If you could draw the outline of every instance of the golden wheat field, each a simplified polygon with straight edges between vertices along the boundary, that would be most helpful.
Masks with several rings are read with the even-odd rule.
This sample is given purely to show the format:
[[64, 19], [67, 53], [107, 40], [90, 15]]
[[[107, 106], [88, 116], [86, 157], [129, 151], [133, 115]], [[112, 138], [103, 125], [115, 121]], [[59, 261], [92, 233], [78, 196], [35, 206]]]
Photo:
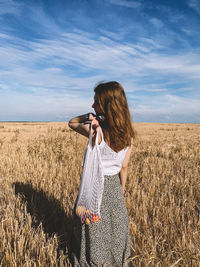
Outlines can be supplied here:
[[[73, 207], [78, 191], [80, 181], [81, 165], [87, 139], [71, 131], [66, 123], [10, 123], [0, 122], [0, 266], [70, 266], [69, 259], [71, 245], [73, 241], [72, 231], [73, 223]], [[128, 211], [131, 240], [131, 258], [132, 266], [200, 266], [200, 124], [168, 124], [136, 123], [137, 138], [135, 141], [130, 163], [125, 197]]]

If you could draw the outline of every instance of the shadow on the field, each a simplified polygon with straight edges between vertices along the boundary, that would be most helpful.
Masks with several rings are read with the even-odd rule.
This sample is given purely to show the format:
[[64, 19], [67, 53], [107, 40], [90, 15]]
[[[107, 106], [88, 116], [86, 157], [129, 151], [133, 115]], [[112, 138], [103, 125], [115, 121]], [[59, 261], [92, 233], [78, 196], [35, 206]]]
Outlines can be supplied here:
[[42, 222], [42, 225], [44, 232], [50, 235], [57, 234], [59, 242], [59, 246], [58, 250], [62, 250], [65, 251], [66, 247], [70, 257], [71, 251], [71, 246], [73, 239], [72, 234], [73, 220], [72, 216], [68, 216], [65, 212], [59, 201], [52, 196], [48, 197], [43, 190], [38, 190], [34, 188], [30, 183], [25, 183], [17, 182], [13, 184], [15, 190], [15, 194], [20, 195], [23, 201], [27, 203], [27, 210], [30, 214], [32, 218], [32, 222], [34, 227], [38, 227]]

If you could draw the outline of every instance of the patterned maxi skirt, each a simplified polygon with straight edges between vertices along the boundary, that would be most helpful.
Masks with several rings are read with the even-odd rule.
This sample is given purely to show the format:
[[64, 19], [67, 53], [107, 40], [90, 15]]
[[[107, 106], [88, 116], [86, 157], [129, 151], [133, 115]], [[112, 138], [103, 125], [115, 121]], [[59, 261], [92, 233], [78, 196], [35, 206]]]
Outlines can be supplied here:
[[126, 260], [130, 255], [130, 251], [129, 228], [127, 211], [120, 181], [119, 174], [111, 176], [105, 176], [104, 186], [104, 190], [101, 207], [101, 219], [99, 222], [88, 225], [82, 224], [79, 218], [75, 213], [75, 207], [74, 210], [74, 238], [73, 261], [73, 266], [79, 266], [83, 267], [90, 266], [101, 266], [105, 264], [110, 267], [115, 266], [119, 267], [126, 266]]

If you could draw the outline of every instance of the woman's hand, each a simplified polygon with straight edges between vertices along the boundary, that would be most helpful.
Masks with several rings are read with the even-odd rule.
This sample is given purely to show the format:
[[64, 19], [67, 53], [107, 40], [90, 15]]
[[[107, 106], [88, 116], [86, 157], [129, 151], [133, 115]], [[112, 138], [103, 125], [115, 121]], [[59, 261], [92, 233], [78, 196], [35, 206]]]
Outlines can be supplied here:
[[89, 120], [91, 121], [96, 118], [95, 115], [96, 114], [90, 113], [89, 114]]
[[95, 118], [92, 114], [91, 117], [92, 120], [91, 120], [93, 132], [92, 135], [92, 146], [94, 146], [97, 133], [97, 130], [99, 126], [99, 122], [96, 118], [96, 116]]
[[95, 118], [93, 119], [92, 120], [92, 126], [96, 133], [98, 126], [99, 128], [99, 121]]
[[99, 127], [99, 121], [98, 121], [93, 113], [90, 113], [89, 116], [89, 120], [91, 121], [93, 130], [94, 130], [93, 135], [93, 137], [95, 137], [97, 132], [97, 128]]
[[95, 131], [96, 131], [96, 130], [99, 126], [99, 122], [94, 115], [95, 114], [90, 113], [89, 115], [89, 119], [92, 123], [92, 126]]

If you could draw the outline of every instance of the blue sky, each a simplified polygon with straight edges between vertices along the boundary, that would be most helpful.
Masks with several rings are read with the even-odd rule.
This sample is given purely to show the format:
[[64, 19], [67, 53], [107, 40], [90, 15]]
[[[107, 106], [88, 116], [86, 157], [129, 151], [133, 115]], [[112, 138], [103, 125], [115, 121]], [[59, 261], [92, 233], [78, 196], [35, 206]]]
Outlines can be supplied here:
[[64, 121], [73, 116], [92, 111], [93, 95], [93, 87], [100, 81], [116, 80], [122, 84], [126, 92], [133, 120], [137, 122], [185, 122], [200, 123], [200, 0], [151, 0], [87, 0], [39, 0], [17, 0], [0, 0], [0, 120], [37, 120]]

